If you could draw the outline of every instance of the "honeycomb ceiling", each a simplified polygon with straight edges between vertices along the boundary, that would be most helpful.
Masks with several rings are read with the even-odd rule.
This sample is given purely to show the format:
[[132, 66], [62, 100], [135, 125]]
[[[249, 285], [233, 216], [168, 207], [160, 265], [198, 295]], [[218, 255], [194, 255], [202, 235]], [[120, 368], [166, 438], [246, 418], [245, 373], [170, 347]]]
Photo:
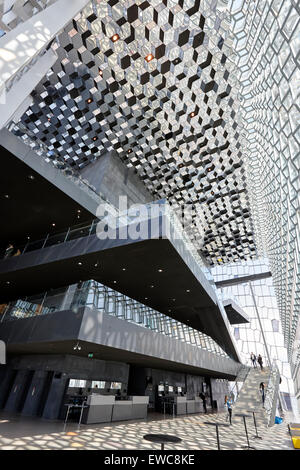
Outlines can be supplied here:
[[[92, 1], [65, 29], [51, 46], [58, 55], [58, 60], [33, 93], [34, 103], [22, 117], [22, 123], [60, 159], [79, 170], [108, 151], [116, 151], [126, 166], [134, 168], [154, 198], [166, 198], [177, 211], [187, 204], [193, 208], [193, 222], [187, 230], [210, 265], [254, 257], [256, 253], [246, 182], [241, 139], [239, 83], [228, 31], [228, 14], [223, 1], [124, 1], [110, 0], [106, 1]], [[202, 238], [197, 227], [199, 220], [204, 233]]]

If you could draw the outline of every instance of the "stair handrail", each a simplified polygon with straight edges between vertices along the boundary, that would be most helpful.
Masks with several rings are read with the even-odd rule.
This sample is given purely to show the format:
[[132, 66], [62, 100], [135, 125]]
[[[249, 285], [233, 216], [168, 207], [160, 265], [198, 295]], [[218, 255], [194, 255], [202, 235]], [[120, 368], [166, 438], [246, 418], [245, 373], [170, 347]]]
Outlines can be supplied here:
[[275, 418], [278, 399], [280, 399], [279, 393], [280, 373], [276, 361], [274, 360], [271, 366], [270, 371], [265, 397], [265, 401], [264, 405], [267, 416], [267, 421], [268, 419], [267, 425], [272, 427], [275, 423]]
[[232, 387], [229, 391], [229, 393], [231, 396], [234, 392], [235, 394], [235, 402], [240, 393], [241, 389], [239, 389], [238, 384], [238, 382], [245, 382], [246, 379], [249, 373], [251, 368], [245, 364], [242, 364], [239, 370], [238, 371], [236, 378]]

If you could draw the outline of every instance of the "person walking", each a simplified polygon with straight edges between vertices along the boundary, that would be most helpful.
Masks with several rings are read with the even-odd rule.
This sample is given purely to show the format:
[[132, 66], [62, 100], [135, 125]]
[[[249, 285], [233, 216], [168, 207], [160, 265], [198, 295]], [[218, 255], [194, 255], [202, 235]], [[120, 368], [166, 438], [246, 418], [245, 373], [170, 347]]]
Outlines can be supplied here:
[[232, 401], [226, 394], [225, 398], [224, 403], [225, 401], [224, 406], [226, 406], [228, 411], [228, 416], [227, 414], [226, 420], [230, 419], [229, 420], [231, 426], [232, 422]]
[[202, 400], [203, 404], [204, 413], [207, 413], [206, 398], [205, 394], [202, 392], [200, 392], [199, 396]]
[[256, 360], [256, 356], [252, 351], [250, 357], [250, 358], [252, 362], [253, 367], [256, 368], [257, 368], [256, 362], [257, 358]]
[[263, 360], [261, 355], [259, 353], [257, 360], [258, 364], [259, 363], [261, 370], [263, 370]]
[[259, 387], [261, 395], [262, 395], [262, 402], [264, 408], [265, 396], [265, 383], [261, 382]]

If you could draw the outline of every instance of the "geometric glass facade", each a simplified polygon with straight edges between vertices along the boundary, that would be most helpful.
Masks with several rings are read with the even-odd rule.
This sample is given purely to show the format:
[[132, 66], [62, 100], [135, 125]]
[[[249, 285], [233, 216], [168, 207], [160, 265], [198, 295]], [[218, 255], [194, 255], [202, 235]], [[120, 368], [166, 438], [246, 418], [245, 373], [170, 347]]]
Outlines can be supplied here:
[[246, 152], [247, 166], [247, 180], [251, 203], [256, 239], [260, 253], [269, 259], [281, 320], [284, 342], [288, 352], [289, 359], [293, 364], [294, 380], [299, 372], [299, 355], [300, 269], [300, 216], [299, 193], [300, 188], [299, 123], [299, 82], [300, 78], [299, 61], [300, 30], [299, 25], [300, 12], [299, 3], [291, 0], [270, 0], [262, 2], [231, 0], [229, 6], [232, 20], [231, 24], [234, 38], [233, 47], [237, 54], [244, 128], [244, 139], [243, 146]]
[[[88, 165], [112, 155], [126, 169], [126, 174], [133, 170], [151, 200], [165, 200], [179, 216], [188, 205], [193, 218], [185, 231], [206, 270], [218, 281], [271, 271], [272, 277], [220, 288], [222, 299], [236, 299], [251, 321], [230, 326], [243, 362], [250, 365], [250, 353], [262, 354], [265, 365], [276, 360], [281, 376], [281, 391], [290, 397], [300, 397], [300, 234], [299, 80], [300, 6], [293, 0], [267, 0], [263, 2], [248, 0], [154, 0], [150, 2], [141, 0], [83, 0], [72, 17], [65, 9], [61, 26], [42, 24], [54, 33], [35, 50], [22, 44], [24, 51], [7, 61], [0, 56], [0, 90], [11, 96], [21, 80], [46, 58], [50, 64], [46, 72], [36, 75], [31, 90], [20, 94], [18, 106], [9, 111], [9, 116], [3, 126], [40, 149], [39, 157], [44, 158], [73, 179], [100, 202], [100, 192], [95, 196], [95, 187], [82, 177]], [[220, 356], [225, 354], [210, 338], [179, 322], [95, 282], [92, 287], [92, 305], [102, 311], [103, 305], [112, 309], [110, 314], [188, 343], [214, 351]], [[28, 19], [61, 1], [20, 2], [13, 1], [0, 4], [0, 39], [4, 42], [15, 28], [26, 27]], [[8, 79], [4, 72], [4, 65], [16, 67]], [[36, 309], [36, 302], [29, 302], [29, 310]], [[10, 313], [19, 315], [19, 304]], [[15, 47], [22, 45], [17, 37]]]
[[[267, 278], [251, 281], [251, 287], [249, 282], [233, 285], [221, 287], [218, 291], [224, 299], [229, 298], [235, 299], [248, 316], [249, 323], [234, 325], [231, 327], [243, 363], [252, 366], [250, 355], [252, 351], [257, 356], [261, 354], [265, 366], [268, 366], [268, 361], [274, 362], [275, 361], [278, 367], [282, 381], [280, 387], [280, 391], [291, 399], [293, 407], [293, 402], [295, 393], [291, 373], [291, 369], [282, 331], [278, 306], [272, 276]], [[268, 259], [261, 259], [249, 261], [242, 263], [237, 263], [213, 267], [212, 272], [215, 282], [269, 272]]]

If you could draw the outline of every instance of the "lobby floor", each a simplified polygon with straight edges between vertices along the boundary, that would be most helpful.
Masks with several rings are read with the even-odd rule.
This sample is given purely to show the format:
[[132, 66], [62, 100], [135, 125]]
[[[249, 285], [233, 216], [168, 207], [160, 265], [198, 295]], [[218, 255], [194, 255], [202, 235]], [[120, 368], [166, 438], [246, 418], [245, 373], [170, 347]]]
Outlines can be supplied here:
[[[178, 444], [169, 444], [165, 445], [165, 450], [213, 450], [217, 449], [215, 426], [205, 425], [204, 421], [218, 421], [225, 422], [225, 413], [192, 415], [187, 416], [163, 419], [162, 415], [152, 412], [147, 420], [131, 421], [92, 425], [81, 425], [79, 430], [77, 423], [71, 422], [64, 426], [64, 422], [43, 420], [39, 418], [23, 417], [0, 412], [0, 450], [123, 450], [159, 450], [161, 445], [148, 442], [143, 439], [144, 434], [154, 433], [175, 435], [183, 440]], [[250, 445], [259, 450], [294, 450], [287, 428], [287, 421], [268, 429], [259, 424], [258, 433], [263, 439], [254, 439], [255, 430], [252, 418], [248, 418], [247, 422]], [[229, 427], [219, 427], [221, 450], [238, 450], [247, 444], [243, 422], [242, 418], [233, 417], [233, 424]]]

